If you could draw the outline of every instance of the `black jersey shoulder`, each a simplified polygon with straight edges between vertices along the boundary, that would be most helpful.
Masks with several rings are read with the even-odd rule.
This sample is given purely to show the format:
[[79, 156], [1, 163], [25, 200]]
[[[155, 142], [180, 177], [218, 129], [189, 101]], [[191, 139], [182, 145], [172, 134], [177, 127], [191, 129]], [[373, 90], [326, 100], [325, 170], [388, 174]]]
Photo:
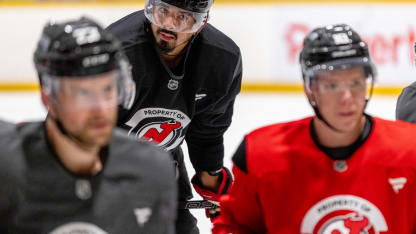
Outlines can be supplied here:
[[0, 153], [2, 160], [8, 160], [8, 164], [14, 164], [14, 169], [19, 168], [25, 164], [24, 159], [25, 154], [30, 154], [33, 152], [25, 152], [30, 149], [25, 146], [32, 145], [37, 144], [40, 141], [38, 140], [43, 138], [45, 134], [44, 129], [44, 122], [25, 122], [25, 123], [14, 125], [9, 125], [7, 131], [0, 131], [0, 135], [7, 135], [7, 137], [1, 137], [0, 144]]
[[416, 82], [413, 82], [413, 83], [403, 89], [397, 101], [396, 108], [396, 119], [405, 121], [407, 122], [416, 123]]
[[2, 131], [0, 131], [0, 184], [2, 184], [0, 191], [1, 195], [5, 197], [8, 196], [14, 196], [15, 188], [19, 185], [20, 177], [26, 165], [24, 157], [24, 153], [23, 144], [26, 138], [27, 132], [39, 130], [32, 124], [21, 124], [17, 125], [6, 123], [2, 123]]
[[21, 133], [22, 128], [25, 128], [26, 124], [21, 124], [17, 125], [10, 123], [4, 122], [0, 122], [0, 129], [1, 127], [0, 134], [0, 165], [9, 165], [5, 168], [10, 168], [10, 164], [13, 164], [18, 159], [18, 155], [20, 152], [20, 147], [24, 138], [24, 134]]
[[0, 135], [2, 132], [6, 132], [14, 129], [15, 128], [15, 124], [1, 120], [0, 121]]
[[148, 41], [148, 37], [146, 35], [146, 29], [147, 31], [146, 24], [147, 20], [144, 14], [144, 10], [140, 10], [132, 13], [124, 17], [108, 26], [106, 30], [112, 33], [117, 39], [121, 41], [123, 47], [126, 48], [142, 42]]
[[15, 172], [18, 166], [16, 162], [18, 161], [18, 156], [19, 152], [15, 152], [13, 144], [18, 144], [16, 141], [16, 132], [15, 125], [13, 124], [2, 121], [0, 121], [0, 185], [1, 183], [0, 190], [0, 233], [9, 233], [8, 223], [10, 223], [12, 214], [16, 211], [14, 199], [15, 199], [17, 194], [15, 193], [17, 185], [19, 180], [17, 174]]
[[232, 160], [234, 163], [238, 168], [246, 173], [248, 173], [247, 169], [246, 150], [246, 141], [245, 136], [243, 140], [241, 143], [238, 147], [232, 158]]
[[198, 36], [199, 37], [201, 38], [201, 42], [205, 45], [218, 50], [222, 50], [224, 52], [236, 57], [240, 56], [240, 50], [236, 43], [229, 37], [225, 34], [212, 25], [208, 23], [202, 30]]
[[234, 41], [210, 24], [207, 24], [201, 32], [196, 37], [193, 43], [189, 59], [190, 63], [189, 66], [193, 69], [189, 69], [190, 75], [194, 81], [197, 90], [205, 89], [205, 90], [217, 93], [218, 98], [229, 92], [239, 92], [239, 88], [235, 88], [232, 86], [237, 86], [240, 82], [242, 74], [242, 64], [240, 50]]
[[158, 148], [154, 145], [148, 142], [134, 139], [131, 137], [127, 136], [127, 132], [121, 129], [117, 128], [115, 130], [109, 146], [109, 157], [108, 162], [111, 168], [108, 168], [107, 175], [137, 175], [145, 180], [150, 181], [155, 184], [163, 184], [167, 183], [166, 178], [174, 178], [174, 169], [170, 154]]

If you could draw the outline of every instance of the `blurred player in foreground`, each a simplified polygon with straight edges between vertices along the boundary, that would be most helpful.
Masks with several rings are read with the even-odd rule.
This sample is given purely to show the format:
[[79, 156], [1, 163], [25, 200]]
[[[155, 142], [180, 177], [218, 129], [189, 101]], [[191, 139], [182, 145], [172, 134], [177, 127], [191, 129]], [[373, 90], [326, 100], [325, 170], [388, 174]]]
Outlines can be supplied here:
[[0, 233], [21, 234], [42, 234], [87, 233], [101, 234], [112, 233], [154, 233], [173, 234], [176, 211], [176, 184], [174, 178], [174, 169], [167, 154], [150, 144], [129, 139], [122, 130], [114, 129], [117, 117], [117, 105], [121, 104], [128, 109], [134, 96], [134, 84], [128, 70], [128, 63], [124, 58], [117, 41], [94, 21], [84, 18], [74, 21], [46, 24], [34, 55], [34, 61], [40, 79], [42, 100], [49, 113], [44, 122], [24, 123], [4, 134], [0, 141], [0, 229]]
[[229, 194], [221, 198], [221, 214], [214, 224], [213, 233], [217, 234], [234, 233], [277, 233], [282, 234], [305, 233], [355, 233], [416, 233], [416, 150], [413, 143], [416, 136], [416, 126], [407, 123], [387, 121], [364, 113], [367, 103], [370, 98], [376, 73], [366, 45], [355, 31], [346, 24], [316, 28], [306, 37], [300, 57], [305, 92], [310, 103], [315, 112], [315, 116], [291, 122], [272, 125], [255, 130], [246, 136], [233, 157], [235, 182]]
[[9, 122], [3, 121], [5, 120], [0, 120], [0, 132], [2, 131], [6, 131], [6, 130], [14, 127], [14, 124]]

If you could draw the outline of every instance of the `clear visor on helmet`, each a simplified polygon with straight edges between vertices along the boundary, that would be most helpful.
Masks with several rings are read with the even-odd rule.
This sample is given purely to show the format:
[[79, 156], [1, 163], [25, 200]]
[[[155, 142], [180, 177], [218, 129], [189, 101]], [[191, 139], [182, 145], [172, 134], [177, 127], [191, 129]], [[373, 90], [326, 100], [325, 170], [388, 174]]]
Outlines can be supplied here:
[[117, 105], [121, 105], [125, 108], [130, 108], [133, 102], [135, 94], [135, 84], [131, 78], [122, 74], [121, 70], [117, 70], [97, 75], [78, 77], [55, 77], [47, 75], [42, 75], [42, 89], [44, 93], [50, 97], [53, 103], [58, 107], [64, 103], [70, 105], [72, 110], [76, 111], [82, 109], [92, 109], [116, 107]]
[[150, 22], [156, 25], [161, 28], [171, 31], [181, 33], [193, 33], [199, 30], [202, 25], [206, 22], [208, 17], [208, 13], [199, 13], [188, 11], [166, 3], [160, 0], [146, 0], [145, 9], [145, 15]]
[[367, 100], [371, 95], [375, 77], [375, 69], [372, 63], [366, 58], [350, 58], [346, 59], [342, 59], [329, 62], [323, 64], [319, 64], [304, 71], [306, 75], [305, 80], [306, 91], [309, 92], [314, 89], [321, 93], [332, 95], [339, 95], [343, 93], [347, 90], [355, 97], [365, 96]]

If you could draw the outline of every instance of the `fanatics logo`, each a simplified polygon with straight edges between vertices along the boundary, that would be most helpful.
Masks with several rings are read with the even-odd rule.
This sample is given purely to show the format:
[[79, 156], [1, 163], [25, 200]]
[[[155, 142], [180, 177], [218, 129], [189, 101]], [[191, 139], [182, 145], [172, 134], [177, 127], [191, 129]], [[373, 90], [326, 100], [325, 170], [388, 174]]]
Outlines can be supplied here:
[[400, 193], [399, 192], [399, 190], [403, 189], [405, 184], [406, 184], [407, 180], [407, 179], [403, 177], [398, 177], [400, 178], [389, 178], [388, 180], [396, 194]]
[[148, 222], [149, 219], [152, 213], [152, 210], [150, 208], [146, 207], [144, 208], [138, 208], [134, 209], [134, 213], [136, 217], [136, 219], [140, 227], [143, 227], [146, 222]]
[[195, 101], [201, 100], [202, 99], [206, 97], [208, 95], [206, 94], [196, 94], [195, 97]]

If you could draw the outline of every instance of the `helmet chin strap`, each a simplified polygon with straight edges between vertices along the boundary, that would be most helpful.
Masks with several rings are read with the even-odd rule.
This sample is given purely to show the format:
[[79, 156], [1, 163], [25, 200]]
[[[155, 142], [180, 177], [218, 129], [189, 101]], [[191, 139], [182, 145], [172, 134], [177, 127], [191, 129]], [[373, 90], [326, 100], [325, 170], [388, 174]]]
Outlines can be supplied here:
[[[313, 109], [315, 113], [315, 116], [331, 129], [336, 132], [339, 133], [343, 133], [345, 132], [336, 128], [332, 125], [323, 117], [318, 108], [315, 102], [313, 101], [309, 101], [309, 102]], [[370, 97], [369, 98], [365, 100], [365, 103], [362, 114], [366, 113], [364, 111], [366, 108], [369, 101], [371, 97], [371, 94]], [[371, 89], [371, 93], [372, 93], [372, 87]]]
[[58, 131], [63, 135], [69, 139], [81, 148], [84, 149], [86, 149], [85, 148], [82, 143], [80, 139], [76, 137], [71, 134], [66, 130], [65, 129], [61, 121], [57, 118], [53, 117], [49, 114], [48, 114], [47, 118], [54, 122], [57, 127]]
[[50, 119], [55, 122], [56, 125], [58, 130], [62, 133], [61, 134], [65, 136], [82, 148], [81, 145], [82, 145], [80, 141], [80, 140], [73, 136], [66, 130], [65, 129], [62, 123], [59, 119], [50, 117]]
[[327, 121], [321, 114], [316, 104], [317, 103], [313, 101], [309, 101], [309, 102], [311, 105], [315, 113], [315, 116], [331, 129], [336, 132], [338, 133], [342, 133], [344, 132], [336, 128]]

